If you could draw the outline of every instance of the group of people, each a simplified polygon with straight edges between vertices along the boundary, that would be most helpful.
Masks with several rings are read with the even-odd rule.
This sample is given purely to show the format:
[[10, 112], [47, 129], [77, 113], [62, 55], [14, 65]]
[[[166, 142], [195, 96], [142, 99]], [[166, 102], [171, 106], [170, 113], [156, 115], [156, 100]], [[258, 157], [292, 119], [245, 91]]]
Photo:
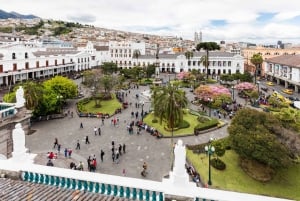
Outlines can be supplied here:
[[116, 145], [114, 141], [111, 142], [112, 146], [111, 150], [112, 158], [113, 163], [117, 163], [118, 164], [120, 160], [120, 156], [123, 156], [121, 155], [126, 153], [126, 146], [125, 144], [121, 145], [123, 144]]

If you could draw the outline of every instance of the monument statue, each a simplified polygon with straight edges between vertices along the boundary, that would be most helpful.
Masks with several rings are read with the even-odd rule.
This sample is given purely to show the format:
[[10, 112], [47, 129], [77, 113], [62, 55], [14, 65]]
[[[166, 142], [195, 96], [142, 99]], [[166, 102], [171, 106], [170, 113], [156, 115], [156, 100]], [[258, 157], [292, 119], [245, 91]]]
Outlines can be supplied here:
[[182, 140], [178, 140], [178, 141], [174, 149], [175, 159], [174, 163], [174, 167], [173, 171], [175, 175], [181, 175], [185, 174], [186, 170], [185, 168], [186, 158], [186, 150], [184, 145], [183, 144]]
[[26, 101], [25, 100], [24, 95], [24, 91], [22, 86], [21, 86], [17, 89], [16, 94], [16, 108], [20, 108], [24, 106]]
[[22, 128], [21, 123], [17, 123], [15, 126], [15, 128], [12, 133], [13, 143], [13, 157], [16, 157], [21, 156], [26, 153], [27, 149], [25, 147], [25, 133], [23, 129]]

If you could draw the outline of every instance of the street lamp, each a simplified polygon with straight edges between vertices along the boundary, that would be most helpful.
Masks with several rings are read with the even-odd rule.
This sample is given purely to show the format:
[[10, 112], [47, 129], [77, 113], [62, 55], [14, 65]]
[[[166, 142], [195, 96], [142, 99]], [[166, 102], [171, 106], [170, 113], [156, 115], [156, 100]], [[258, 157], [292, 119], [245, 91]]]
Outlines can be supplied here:
[[235, 87], [233, 86], [231, 87], [232, 91], [232, 100], [236, 99], [235, 98], [234, 93]]
[[144, 110], [143, 109], [144, 105], [144, 101], [139, 102], [141, 103], [142, 109], [141, 114], [142, 120], [143, 122]]
[[209, 105], [208, 103], [209, 113], [209, 117], [211, 117], [211, 104], [213, 101], [213, 99], [212, 98], [208, 98], [208, 101]]
[[213, 140], [211, 139], [210, 138], [209, 144], [205, 146], [205, 150], [209, 157], [209, 164], [208, 162], [209, 170], [209, 174], [208, 185], [212, 185], [211, 176], [211, 167], [210, 163], [211, 159], [211, 155], [215, 152], [215, 147], [211, 144]]
[[260, 83], [260, 81], [255, 82], [257, 83], [258, 89], [258, 95], [260, 91], [259, 85]]

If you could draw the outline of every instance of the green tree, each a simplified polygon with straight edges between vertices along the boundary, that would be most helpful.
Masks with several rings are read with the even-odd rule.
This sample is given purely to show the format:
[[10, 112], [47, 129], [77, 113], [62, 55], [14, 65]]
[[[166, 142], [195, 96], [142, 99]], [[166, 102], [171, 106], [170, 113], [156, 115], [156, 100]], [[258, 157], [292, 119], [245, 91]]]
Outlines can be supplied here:
[[77, 96], [77, 85], [71, 80], [67, 78], [60, 76], [55, 76], [55, 77], [51, 79], [44, 82], [43, 85], [46, 91], [54, 91], [54, 93], [58, 96], [62, 96], [62, 99], [65, 100], [71, 98], [73, 98]]
[[[173, 147], [174, 128], [179, 125], [179, 123], [183, 121], [183, 109], [187, 106], [188, 102], [188, 100], [185, 95], [184, 91], [178, 89], [178, 86], [169, 84], [168, 86], [161, 87], [157, 87], [155, 93], [153, 101], [154, 110], [156, 114], [158, 114], [159, 119], [161, 124], [163, 120], [166, 121], [168, 129], [170, 129], [172, 138], [171, 139], [171, 146], [172, 150], [171, 153], [173, 153]], [[172, 164], [173, 162], [173, 154], [172, 155]]]
[[247, 108], [239, 110], [233, 119], [228, 129], [229, 133], [229, 137], [231, 142], [232, 148], [242, 157], [253, 160], [275, 169], [280, 167], [284, 167], [290, 164], [289, 152], [287, 147], [280, 142], [274, 133], [273, 130], [274, 125], [280, 125], [280, 123], [272, 114], [259, 111]]
[[153, 65], [148, 65], [146, 68], [146, 77], [148, 78], [155, 74], [155, 70], [156, 66], [152, 64]]
[[[217, 43], [213, 42], [202, 42], [198, 44], [197, 44], [196, 48], [198, 51], [202, 49], [206, 51], [206, 55], [207, 61], [209, 61], [209, 51], [219, 50], [220, 48], [220, 47]], [[208, 79], [208, 73], [209, 63], [210, 62], [205, 62], [206, 66], [205, 64], [206, 72], [206, 79]]]
[[102, 66], [101, 67], [103, 74], [109, 74], [116, 73], [118, 70], [117, 64], [116, 64], [112, 62], [104, 62]]
[[259, 54], [253, 54], [253, 55], [250, 60], [253, 65], [255, 66], [254, 73], [254, 82], [256, 85], [257, 70], [259, 66], [263, 63], [263, 59], [261, 55], [262, 54], [257, 53]]
[[27, 109], [34, 110], [39, 104], [42, 100], [42, 96], [41, 96], [43, 93], [43, 86], [40, 84], [32, 81], [28, 81], [23, 84], [24, 90], [24, 97], [26, 101], [26, 107]]
[[139, 50], [134, 50], [133, 52], [133, 56], [131, 56], [137, 60], [137, 66], [138, 64], [138, 58], [140, 57], [141, 53]]

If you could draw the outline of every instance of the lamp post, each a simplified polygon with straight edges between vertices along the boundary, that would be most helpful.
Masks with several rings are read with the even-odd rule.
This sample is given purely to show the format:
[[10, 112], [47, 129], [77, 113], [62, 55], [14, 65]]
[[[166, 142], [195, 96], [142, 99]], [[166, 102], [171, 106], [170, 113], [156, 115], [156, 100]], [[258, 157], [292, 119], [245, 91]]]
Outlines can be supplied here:
[[257, 83], [258, 89], [258, 95], [260, 92], [260, 87], [259, 89], [260, 81], [255, 82]]
[[205, 150], [209, 157], [209, 161], [208, 164], [209, 168], [209, 172], [208, 185], [212, 185], [211, 176], [211, 167], [210, 163], [211, 159], [211, 155], [215, 152], [215, 148], [214, 147], [211, 143], [212, 143], [212, 139], [210, 139], [209, 144], [205, 146]]
[[235, 98], [234, 93], [235, 87], [233, 86], [231, 87], [232, 91], [232, 100], [236, 99]]
[[209, 113], [209, 117], [211, 117], [211, 104], [213, 101], [213, 99], [212, 98], [208, 98], [208, 101], [209, 105], [208, 103]]
[[144, 106], [144, 101], [141, 101], [142, 110], [141, 113], [142, 120], [143, 122], [144, 112], [143, 108]]
[[61, 112], [61, 99], [64, 97], [62, 95], [58, 95], [57, 97], [59, 106], [59, 112]]

